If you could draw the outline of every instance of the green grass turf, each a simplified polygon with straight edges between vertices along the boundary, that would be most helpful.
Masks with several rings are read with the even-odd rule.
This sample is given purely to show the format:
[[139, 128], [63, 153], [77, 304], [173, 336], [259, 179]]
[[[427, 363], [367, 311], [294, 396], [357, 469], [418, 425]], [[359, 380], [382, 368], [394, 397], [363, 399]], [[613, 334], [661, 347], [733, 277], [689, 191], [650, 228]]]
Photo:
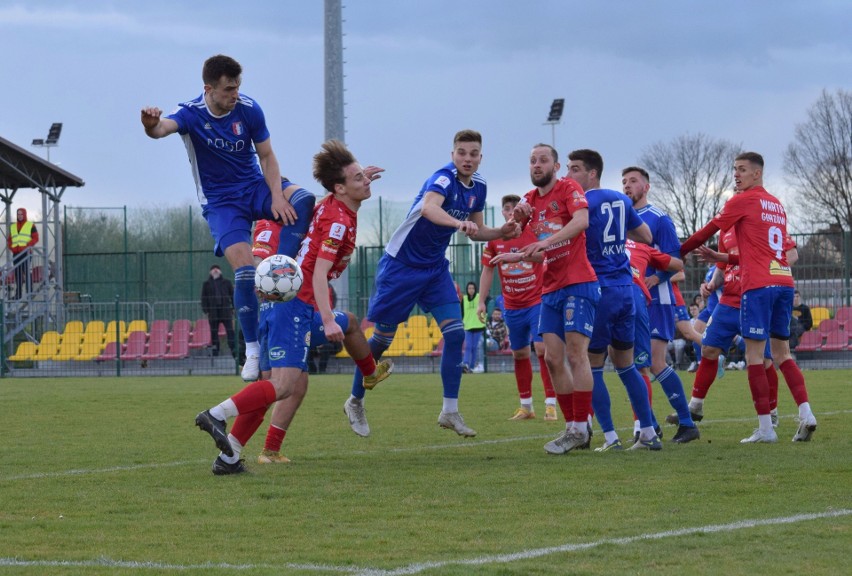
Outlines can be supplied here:
[[[459, 407], [479, 436], [466, 440], [436, 425], [442, 390], [438, 375], [395, 375], [366, 396], [372, 437], [354, 436], [341, 409], [351, 382], [347, 376], [312, 376], [309, 393], [287, 436], [284, 449], [293, 464], [264, 466], [254, 463], [267, 430], [265, 423], [244, 452], [251, 474], [214, 478], [209, 467], [216, 454], [211, 439], [192, 425], [195, 414], [237, 391], [243, 384], [235, 377], [52, 379], [0, 379], [4, 427], [0, 463], [0, 574], [454, 574], [838, 574], [847, 569], [852, 541], [852, 457], [852, 374], [848, 371], [818, 371], [805, 373], [819, 426], [811, 443], [793, 443], [796, 409], [782, 380], [778, 445], [739, 445], [756, 425], [744, 372], [729, 373], [710, 390], [699, 440], [683, 447], [668, 442], [675, 429], [666, 425], [663, 452], [596, 453], [590, 450], [553, 457], [541, 449], [564, 425], [542, 421], [543, 402], [537, 377], [534, 392], [539, 420], [508, 422], [518, 400], [510, 374], [465, 375]], [[627, 445], [631, 417], [622, 385], [608, 372], [616, 425]], [[656, 413], [661, 421], [670, 410], [656, 384]], [[688, 395], [692, 375], [683, 373]], [[721, 525], [718, 531], [696, 530]]]

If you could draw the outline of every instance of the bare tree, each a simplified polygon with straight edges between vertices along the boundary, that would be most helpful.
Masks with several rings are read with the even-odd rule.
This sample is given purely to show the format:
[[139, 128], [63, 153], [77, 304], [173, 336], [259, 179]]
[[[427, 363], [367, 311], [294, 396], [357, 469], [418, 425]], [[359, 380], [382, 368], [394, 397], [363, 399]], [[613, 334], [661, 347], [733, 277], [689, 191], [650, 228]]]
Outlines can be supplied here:
[[808, 208], [800, 211], [809, 222], [818, 227], [835, 225], [846, 231], [852, 230], [852, 92], [839, 90], [833, 95], [824, 90], [818, 100], [808, 111], [808, 120], [796, 126], [794, 139], [785, 152], [785, 172], [798, 197], [798, 204]]
[[668, 143], [657, 142], [642, 152], [640, 162], [648, 171], [651, 177], [652, 202], [668, 213], [681, 235], [688, 236], [700, 228], [721, 209], [726, 197], [732, 190], [732, 162], [742, 149], [739, 145], [723, 140], [715, 140], [701, 133], [694, 135], [683, 135]]

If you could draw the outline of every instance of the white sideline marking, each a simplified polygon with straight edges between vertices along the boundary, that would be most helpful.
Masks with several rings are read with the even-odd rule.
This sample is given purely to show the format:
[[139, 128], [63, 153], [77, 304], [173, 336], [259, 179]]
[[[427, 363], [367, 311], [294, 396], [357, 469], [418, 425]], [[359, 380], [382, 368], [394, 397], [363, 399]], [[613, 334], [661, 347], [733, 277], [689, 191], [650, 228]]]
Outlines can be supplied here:
[[654, 540], [702, 533], [709, 534], [755, 527], [794, 523], [811, 520], [844, 516], [852, 514], [852, 510], [842, 509], [823, 513], [805, 514], [777, 518], [745, 520], [727, 524], [687, 528], [654, 533], [641, 534], [636, 536], [604, 539], [587, 543], [565, 544], [560, 546], [529, 550], [508, 554], [487, 555], [465, 560], [457, 560], [437, 561], [413, 564], [390, 570], [372, 569], [368, 568], [353, 573], [358, 576], [392, 576], [416, 574], [425, 570], [455, 565], [472, 566], [513, 562], [520, 560], [531, 559], [553, 554], [586, 550], [610, 544], [623, 545], [645, 540]]
[[[35, 473], [16, 476], [0, 477], [0, 482], [23, 480], [106, 473], [173, 467], [188, 465], [194, 465], [209, 461], [208, 458], [203, 460], [180, 461], [167, 463], [154, 463], [96, 469], [82, 469], [52, 472]], [[537, 440], [552, 438], [561, 431], [562, 427], [554, 427], [552, 432], [546, 434], [522, 436], [490, 440], [471, 440], [463, 443], [457, 442], [453, 443], [392, 448], [382, 451], [386, 453], [400, 453], [458, 448], [472, 448], [487, 445], [493, 445], [532, 440]], [[746, 418], [731, 418], [725, 419], [703, 420], [701, 425], [708, 425], [716, 423], [732, 423], [753, 421], [755, 417]], [[852, 410], [839, 410], [828, 412], [818, 412], [817, 416], [829, 416], [843, 414], [852, 414]], [[370, 455], [377, 450], [354, 450], [347, 453], [353, 454]], [[329, 452], [315, 452], [312, 456], [317, 458], [328, 456]], [[780, 415], [781, 419], [793, 419], [796, 414]], [[633, 431], [632, 427], [617, 428], [618, 432]]]
[[93, 474], [129, 471], [144, 469], [152, 469], [182, 466], [192, 464], [196, 464], [209, 461], [209, 459], [204, 460], [180, 461], [175, 462], [142, 464], [127, 466], [119, 466], [96, 469], [85, 469], [69, 470], [57, 472], [48, 472], [6, 477], [0, 478], [0, 481], [10, 481], [32, 479], [38, 479], [69, 476]]
[[224, 570], [290, 569], [307, 571], [344, 573], [356, 576], [397, 576], [415, 574], [431, 569], [454, 565], [467, 566], [477, 566], [489, 564], [501, 564], [522, 560], [537, 558], [553, 554], [587, 550], [606, 545], [625, 545], [636, 542], [700, 534], [710, 534], [757, 527], [796, 523], [805, 521], [846, 516], [852, 514], [852, 509], [839, 509], [821, 513], [801, 514], [784, 517], [745, 520], [731, 523], [679, 529], [618, 538], [608, 538], [585, 543], [566, 544], [559, 546], [527, 550], [508, 554], [485, 555], [469, 559], [423, 562], [392, 569], [362, 568], [343, 566], [286, 563], [282, 565], [209, 563], [190, 565], [154, 562], [124, 561], [104, 557], [87, 561], [53, 560], [24, 560], [17, 558], [0, 558], [0, 567], [115, 567], [131, 569], [186, 570], [211, 569]]

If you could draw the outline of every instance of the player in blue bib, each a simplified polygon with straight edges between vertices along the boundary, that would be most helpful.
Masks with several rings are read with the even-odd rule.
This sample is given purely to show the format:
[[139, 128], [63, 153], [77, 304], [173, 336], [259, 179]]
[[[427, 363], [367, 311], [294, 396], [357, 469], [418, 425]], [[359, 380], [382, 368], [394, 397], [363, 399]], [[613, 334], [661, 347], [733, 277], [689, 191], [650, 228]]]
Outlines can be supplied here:
[[178, 132], [183, 139], [189, 158], [200, 204], [215, 243], [214, 250], [217, 256], [225, 256], [235, 273], [234, 303], [246, 343], [246, 361], [242, 371], [242, 378], [250, 382], [258, 377], [259, 346], [257, 341], [258, 303], [254, 291], [254, 267], [251, 249], [251, 232], [253, 221], [263, 219], [281, 220], [288, 229], [282, 236], [304, 237], [310, 222], [315, 200], [314, 196], [282, 182], [278, 161], [273, 150], [263, 111], [257, 102], [240, 92], [242, 68], [238, 62], [228, 56], [218, 55], [205, 60], [202, 72], [205, 92], [196, 98], [180, 104], [175, 112], [165, 117], [158, 107], [146, 107], [141, 110], [141, 120], [147, 135], [155, 140]]
[[589, 225], [586, 231], [586, 250], [588, 258], [597, 276], [601, 291], [588, 351], [594, 383], [592, 399], [594, 411], [605, 437], [605, 442], [597, 451], [623, 450], [611, 417], [608, 393], [604, 382], [603, 371], [607, 349], [611, 346], [611, 359], [618, 375], [625, 387], [629, 398], [640, 423], [640, 436], [633, 449], [660, 450], [662, 446], [654, 429], [649, 398], [645, 384], [634, 363], [635, 311], [632, 274], [629, 257], [625, 247], [627, 236], [638, 242], [651, 243], [651, 231], [635, 211], [629, 198], [620, 192], [600, 188], [600, 179], [603, 169], [603, 159], [597, 151], [582, 149], [569, 153], [568, 175], [582, 186], [588, 203]]
[[[458, 398], [462, 372], [462, 349], [465, 335], [459, 300], [445, 254], [453, 235], [459, 231], [474, 240], [487, 241], [501, 237], [508, 238], [517, 236], [521, 229], [511, 220], [498, 229], [484, 226], [483, 214], [487, 190], [485, 179], [477, 172], [481, 159], [482, 138], [477, 131], [463, 130], [455, 134], [451, 156], [452, 162], [435, 172], [423, 185], [405, 219], [392, 236], [378, 265], [373, 293], [370, 299], [367, 318], [375, 324], [375, 332], [368, 342], [376, 361], [390, 347], [399, 324], [406, 321], [415, 305], [432, 314], [441, 329], [444, 345], [440, 368], [443, 387], [443, 403], [437, 424], [467, 437], [475, 436], [477, 432], [467, 426], [458, 410]], [[348, 412], [350, 426], [357, 432], [369, 429], [363, 407], [364, 390], [360, 371], [356, 371], [348, 404], [360, 408]]]
[[[669, 402], [678, 414], [679, 422], [678, 430], [671, 441], [678, 443], [685, 443], [697, 439], [699, 435], [698, 430], [690, 415], [682, 381], [676, 372], [665, 361], [668, 342], [674, 338], [675, 321], [674, 308], [675, 303], [670, 281], [672, 273], [664, 271], [658, 271], [649, 267], [645, 280], [651, 294], [651, 303], [649, 307], [649, 317], [651, 333], [651, 370], [666, 395]], [[648, 171], [639, 167], [629, 167], [622, 170], [622, 180], [624, 193], [633, 201], [633, 205], [637, 212], [650, 229], [653, 237], [653, 246], [663, 253], [676, 258], [680, 257], [680, 243], [673, 223], [670, 217], [648, 202], [647, 196], [650, 186]]]

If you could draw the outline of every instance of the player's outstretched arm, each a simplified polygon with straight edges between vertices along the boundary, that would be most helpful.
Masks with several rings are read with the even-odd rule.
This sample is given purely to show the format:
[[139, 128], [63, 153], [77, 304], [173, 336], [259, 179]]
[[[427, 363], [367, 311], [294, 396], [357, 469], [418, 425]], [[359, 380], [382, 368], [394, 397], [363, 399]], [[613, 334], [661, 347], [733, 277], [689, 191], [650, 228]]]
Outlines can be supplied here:
[[146, 107], [141, 109], [141, 120], [146, 134], [150, 137], [156, 139], [162, 138], [178, 131], [178, 126], [176, 122], [169, 118], [162, 118], [162, 110], [155, 107]]

